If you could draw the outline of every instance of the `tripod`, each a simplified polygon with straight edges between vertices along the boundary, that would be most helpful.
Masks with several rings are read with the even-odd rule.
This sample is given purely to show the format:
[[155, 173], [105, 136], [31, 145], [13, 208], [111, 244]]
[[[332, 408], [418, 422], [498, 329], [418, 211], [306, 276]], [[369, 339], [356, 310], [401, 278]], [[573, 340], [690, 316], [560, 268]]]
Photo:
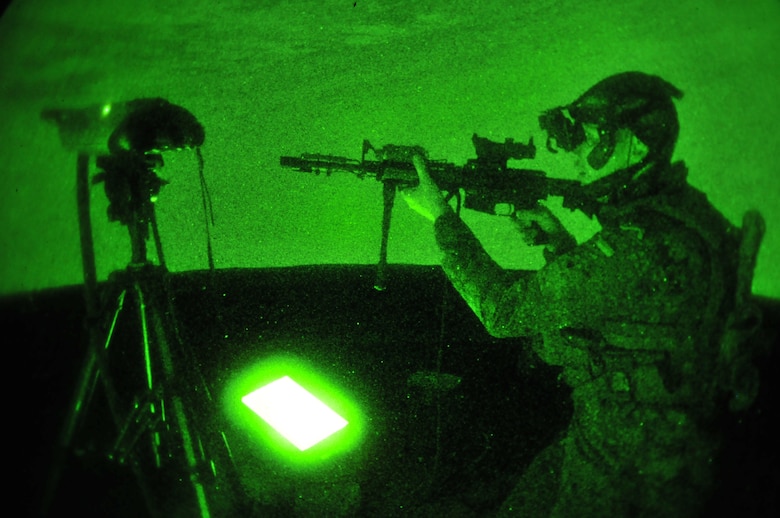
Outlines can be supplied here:
[[[86, 420], [94, 410], [93, 399], [99, 392], [104, 396], [115, 435], [91, 450], [101, 450], [105, 459], [131, 468], [150, 516], [205, 517], [228, 514], [237, 486], [226, 435], [198, 415], [216, 404], [191, 351], [185, 346], [179, 333], [168, 285], [170, 277], [164, 262], [153, 201], [164, 183], [152, 169], [162, 165], [162, 156], [126, 151], [97, 157], [97, 164], [103, 172], [95, 176], [93, 183], [103, 182], [109, 201], [109, 218], [127, 226], [131, 243], [131, 261], [126, 269], [113, 272], [102, 290], [97, 284], [89, 207], [89, 156], [80, 152], [77, 163], [77, 185], [87, 316], [88, 345], [62, 431], [42, 513], [47, 514], [77, 434], [84, 432]], [[151, 229], [158, 256], [157, 265], [147, 259], [147, 245]]]

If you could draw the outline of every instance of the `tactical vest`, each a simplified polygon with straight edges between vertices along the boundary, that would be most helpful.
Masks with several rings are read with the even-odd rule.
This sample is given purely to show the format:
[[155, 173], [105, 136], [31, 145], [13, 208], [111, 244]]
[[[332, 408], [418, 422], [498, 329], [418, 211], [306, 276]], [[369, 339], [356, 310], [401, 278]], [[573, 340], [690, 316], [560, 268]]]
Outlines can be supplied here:
[[[643, 323], [614, 323], [603, 325], [598, 330], [565, 328], [560, 331], [570, 346], [588, 350], [589, 372], [583, 374], [592, 379], [603, 378], [614, 401], [622, 401], [666, 407], [687, 407], [699, 414], [710, 415], [720, 393], [731, 392], [730, 408], [734, 411], [746, 409], [756, 396], [758, 387], [757, 372], [751, 361], [749, 339], [760, 323], [760, 314], [750, 298], [754, 266], [764, 229], [763, 219], [757, 211], [750, 211], [745, 214], [741, 230], [731, 224], [709, 204], [704, 194], [692, 188], [688, 192], [654, 196], [625, 205], [617, 210], [624, 214], [636, 210], [649, 210], [677, 221], [696, 233], [707, 244], [710, 278], [707, 289], [707, 305], [700, 313], [696, 329], [682, 329]], [[658, 344], [674, 344], [664, 349]]]

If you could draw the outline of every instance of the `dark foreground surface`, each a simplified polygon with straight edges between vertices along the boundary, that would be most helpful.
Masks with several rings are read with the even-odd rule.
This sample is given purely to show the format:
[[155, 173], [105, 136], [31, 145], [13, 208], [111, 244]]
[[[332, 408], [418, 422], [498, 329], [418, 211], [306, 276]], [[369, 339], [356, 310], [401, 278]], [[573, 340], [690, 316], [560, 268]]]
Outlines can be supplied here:
[[[325, 267], [199, 272], [170, 275], [168, 291], [181, 340], [186, 345], [188, 362], [198, 365], [198, 371], [181, 367], [182, 386], [201, 386], [191, 373], [198, 372], [211, 392], [219, 393], [238, 364], [280, 350], [319, 365], [342, 382], [366, 413], [366, 430], [359, 450], [337, 461], [340, 470], [325, 481], [310, 477], [299, 486], [274, 469], [258, 469], [257, 460], [241, 455], [242, 438], [207, 405], [196, 408], [193, 425], [219, 429], [233, 447], [229, 467], [233, 512], [286, 516], [490, 516], [532, 458], [564, 428], [569, 418], [568, 390], [557, 382], [557, 371], [523, 352], [524, 341], [492, 339], [444, 280], [438, 267], [391, 266], [386, 291], [373, 290], [375, 270], [372, 266]], [[13, 380], [8, 417], [10, 472], [13, 499], [27, 507], [29, 516], [39, 516], [53, 468], [60, 476], [47, 506], [49, 516], [146, 516], [150, 513], [131, 469], [105, 459], [114, 435], [106, 401], [97, 391], [66, 456], [57, 458], [57, 440], [86, 350], [85, 302], [81, 286], [4, 298], [0, 302], [0, 318], [10, 338], [6, 379]], [[725, 423], [729, 439], [713, 509], [726, 516], [773, 516], [780, 477], [777, 462], [777, 353], [762, 363], [762, 388], [758, 401], [743, 417]], [[109, 351], [109, 368], [124, 401], [133, 401], [134, 378], [144, 379], [136, 322], [129, 302], [120, 314]], [[761, 301], [766, 313], [765, 328], [771, 334], [780, 318], [777, 301]], [[159, 491], [161, 472], [142, 459], [144, 483]], [[204, 449], [209, 450], [208, 434], [203, 433]], [[179, 484], [187, 488], [186, 468]]]

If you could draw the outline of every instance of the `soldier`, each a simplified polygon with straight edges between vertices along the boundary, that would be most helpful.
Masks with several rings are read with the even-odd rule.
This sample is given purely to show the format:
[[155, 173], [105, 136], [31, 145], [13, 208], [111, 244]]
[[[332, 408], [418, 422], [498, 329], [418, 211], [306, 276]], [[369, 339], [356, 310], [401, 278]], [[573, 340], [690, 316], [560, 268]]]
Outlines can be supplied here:
[[733, 225], [709, 203], [705, 195], [687, 183], [685, 163], [671, 162], [679, 127], [673, 99], [683, 97], [678, 89], [660, 77], [630, 71], [605, 78], [571, 104], [546, 111], [538, 119], [547, 136], [547, 150], [581, 179], [583, 192], [593, 202], [601, 230], [580, 245], [545, 206], [514, 215], [524, 238], [534, 240], [533, 233], [545, 233], [545, 267], [520, 277], [498, 266], [446, 201], [428, 173], [423, 156], [414, 157], [420, 185], [401, 191], [409, 206], [432, 222], [446, 275], [493, 337], [529, 337], [536, 354], [545, 362], [562, 367], [563, 378], [572, 388], [573, 416], [564, 436], [545, 449], [531, 464], [501, 508], [499, 515], [571, 517], [620, 516], [696, 516], [709, 497], [720, 440], [716, 422], [722, 407], [744, 411], [756, 396], [758, 379], [745, 338], [757, 327], [760, 315], [750, 302], [750, 288], [757, 251], [763, 234], [763, 218], [755, 211], [746, 212], [741, 229]]

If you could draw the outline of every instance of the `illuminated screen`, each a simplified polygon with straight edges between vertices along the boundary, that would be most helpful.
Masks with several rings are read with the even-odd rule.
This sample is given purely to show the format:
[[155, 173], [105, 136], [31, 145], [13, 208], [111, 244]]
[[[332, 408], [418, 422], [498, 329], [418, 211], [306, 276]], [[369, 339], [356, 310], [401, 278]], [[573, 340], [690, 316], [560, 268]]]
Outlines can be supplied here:
[[303, 468], [314, 467], [339, 455], [355, 449], [362, 439], [366, 418], [354, 402], [352, 392], [344, 382], [350, 380], [337, 368], [323, 369], [301, 358], [286, 354], [272, 354], [249, 361], [245, 366], [232, 372], [223, 394], [224, 406], [228, 419], [242, 430], [241, 436], [249, 441], [255, 454], [262, 455], [268, 454], [290, 466], [294, 465]]
[[284, 376], [244, 396], [242, 402], [300, 450], [304, 451], [340, 430], [349, 424], [346, 420], [288, 376]]

